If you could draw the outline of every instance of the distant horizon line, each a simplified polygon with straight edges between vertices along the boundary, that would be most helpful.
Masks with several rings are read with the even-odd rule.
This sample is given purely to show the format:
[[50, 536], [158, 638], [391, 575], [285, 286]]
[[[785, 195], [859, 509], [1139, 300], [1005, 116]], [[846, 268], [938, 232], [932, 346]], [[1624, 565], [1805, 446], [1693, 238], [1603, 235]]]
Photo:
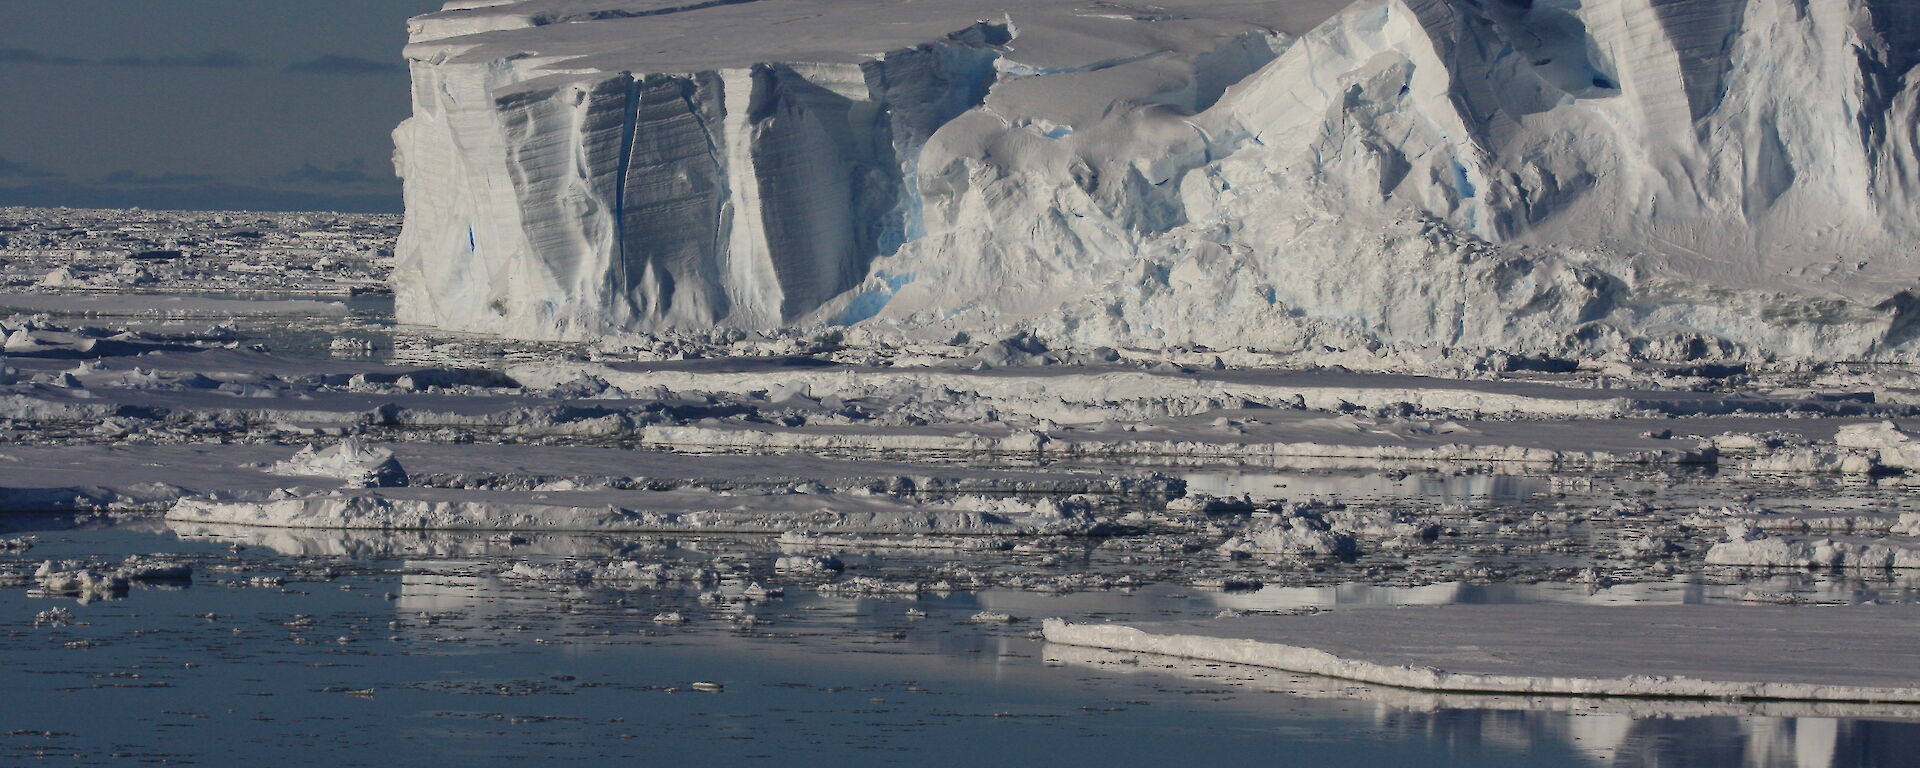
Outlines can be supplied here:
[[137, 205], [125, 206], [69, 205], [50, 204], [46, 205], [0, 203], [0, 211], [29, 210], [70, 211], [106, 211], [123, 212], [134, 211], [160, 213], [243, 214], [319, 214], [365, 216], [386, 216], [399, 217], [404, 216], [404, 211], [358, 211], [327, 209], [258, 209], [236, 208], [176, 208], [143, 206]]

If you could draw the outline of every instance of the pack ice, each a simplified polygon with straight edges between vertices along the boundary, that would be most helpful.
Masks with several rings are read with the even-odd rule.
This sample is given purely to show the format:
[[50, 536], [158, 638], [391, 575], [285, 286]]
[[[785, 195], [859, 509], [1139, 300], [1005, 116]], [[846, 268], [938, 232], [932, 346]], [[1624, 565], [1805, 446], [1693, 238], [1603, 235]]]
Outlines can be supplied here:
[[1276, 350], [1394, 346], [1645, 357], [1913, 358], [1920, 132], [1912, 73], [1920, 57], [1920, 6], [1904, 0], [1303, 0], [1285, 2], [902, 0], [463, 0], [410, 23], [414, 113], [395, 133], [408, 210], [395, 278], [402, 321], [539, 339], [857, 325], [878, 339], [1030, 331], [1057, 345], [1249, 347]]

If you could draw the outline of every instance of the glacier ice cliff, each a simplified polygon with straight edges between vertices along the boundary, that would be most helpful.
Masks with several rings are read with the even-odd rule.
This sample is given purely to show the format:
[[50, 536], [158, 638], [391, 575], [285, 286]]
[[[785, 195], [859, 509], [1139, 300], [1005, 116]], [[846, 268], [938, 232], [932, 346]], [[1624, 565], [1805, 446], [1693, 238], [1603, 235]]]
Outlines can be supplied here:
[[1914, 360], [1920, 342], [1920, 5], [1908, 0], [1170, 0], [1156, 2], [953, 0], [460, 0], [410, 23], [414, 113], [395, 133], [408, 210], [394, 282], [402, 321], [527, 338], [588, 339], [629, 334], [854, 326], [875, 338], [1031, 332], [1053, 343], [1153, 347], [1199, 344], [1272, 350], [1430, 348], [1577, 356]]

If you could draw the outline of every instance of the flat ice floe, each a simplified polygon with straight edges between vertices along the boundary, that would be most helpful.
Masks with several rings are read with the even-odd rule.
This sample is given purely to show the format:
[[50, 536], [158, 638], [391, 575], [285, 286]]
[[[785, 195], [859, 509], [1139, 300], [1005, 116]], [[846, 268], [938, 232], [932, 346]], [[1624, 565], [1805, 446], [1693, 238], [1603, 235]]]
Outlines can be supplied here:
[[[390, 485], [401, 479], [416, 487], [462, 490], [517, 491], [691, 489], [751, 493], [786, 492], [796, 488], [836, 492], [869, 492], [897, 494], [1084, 494], [1159, 498], [1181, 493], [1184, 481], [1160, 472], [1049, 471], [912, 464], [893, 461], [832, 459], [798, 454], [775, 456], [693, 455], [589, 446], [380, 443], [363, 447], [372, 462], [341, 461], [340, 443], [322, 449], [238, 444], [159, 444], [130, 442], [117, 445], [9, 446], [0, 451], [0, 511], [121, 510], [163, 509], [184, 498], [218, 501], [266, 501], [336, 488], [350, 478], [354, 484]], [[335, 456], [316, 467], [304, 459], [331, 453]], [[380, 470], [392, 459], [405, 468], [397, 473]]]
[[0, 293], [0, 313], [54, 312], [87, 316], [232, 319], [238, 317], [284, 315], [314, 315], [345, 316], [349, 310], [344, 303], [332, 300], [279, 298], [274, 300], [120, 293], [103, 293], [83, 295]]
[[1050, 643], [1243, 664], [1409, 689], [1467, 693], [1920, 703], [1920, 652], [1911, 640], [1920, 628], [1920, 610], [1908, 605], [1828, 607], [1457, 605], [1390, 609], [1365, 609], [1306, 615], [1253, 615], [1194, 622], [1094, 624], [1047, 619], [1043, 632]]
[[1678, 698], [1470, 693], [1420, 690], [1377, 685], [1354, 685], [1318, 676], [1244, 665], [1224, 665], [1219, 662], [1154, 654], [1055, 644], [1046, 645], [1045, 656], [1048, 663], [1104, 672], [1167, 675], [1232, 686], [1238, 690], [1251, 690], [1312, 699], [1361, 702], [1382, 705], [1405, 712], [1435, 712], [1470, 709], [1504, 712], [1572, 712], [1584, 717], [1667, 719], [1717, 717], [1887, 718], [1909, 720], [1920, 717], [1920, 704], [1893, 702], [1854, 702], [1716, 698]]

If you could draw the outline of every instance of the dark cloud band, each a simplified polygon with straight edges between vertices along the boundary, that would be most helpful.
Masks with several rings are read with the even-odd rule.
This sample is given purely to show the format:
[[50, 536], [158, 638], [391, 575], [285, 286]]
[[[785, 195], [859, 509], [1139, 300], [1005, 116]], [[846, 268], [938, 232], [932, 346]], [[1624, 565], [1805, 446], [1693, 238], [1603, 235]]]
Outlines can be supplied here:
[[[30, 48], [0, 48], [0, 64], [27, 64], [70, 67], [114, 67], [118, 68], [231, 70], [263, 67], [269, 64], [229, 49], [217, 49], [189, 55], [170, 55], [158, 56], [128, 55], [103, 58], [87, 58], [50, 54]], [[288, 64], [282, 70], [292, 73], [341, 76], [392, 75], [403, 73], [406, 69], [399, 63], [352, 56], [329, 54]]]

